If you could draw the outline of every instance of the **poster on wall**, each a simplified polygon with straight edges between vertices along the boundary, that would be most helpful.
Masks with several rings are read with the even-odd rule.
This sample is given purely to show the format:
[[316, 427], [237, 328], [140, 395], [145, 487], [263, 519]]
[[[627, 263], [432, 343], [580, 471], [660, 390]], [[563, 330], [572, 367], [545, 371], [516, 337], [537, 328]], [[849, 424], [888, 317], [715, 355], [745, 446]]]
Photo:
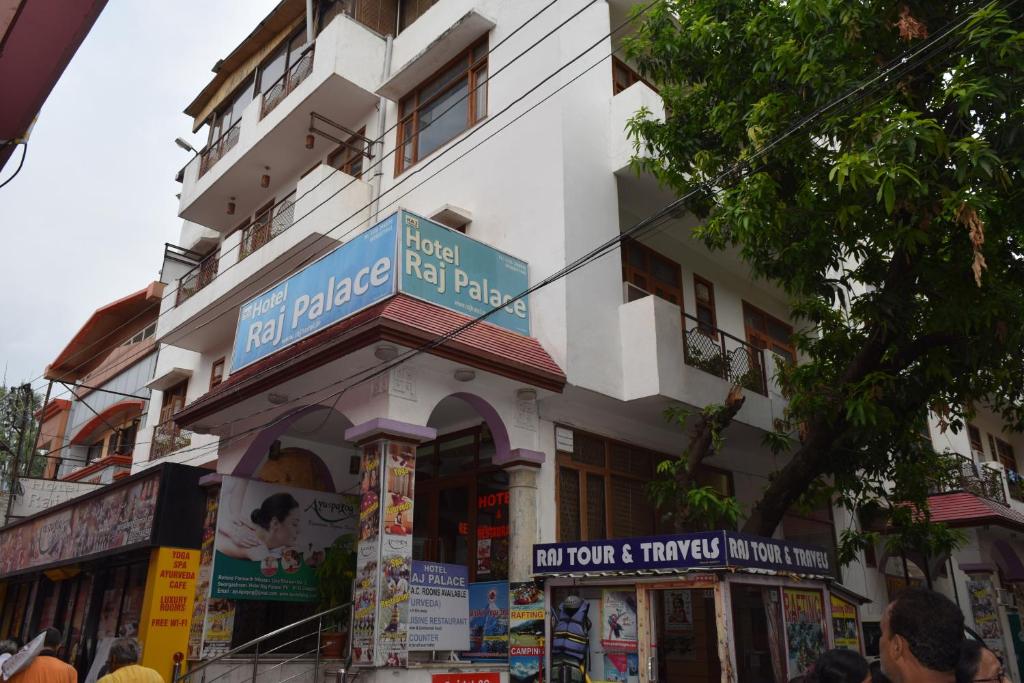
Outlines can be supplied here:
[[692, 596], [690, 590], [667, 590], [664, 594], [664, 624], [667, 632], [681, 632], [693, 630], [693, 617]]
[[509, 675], [511, 683], [538, 683], [541, 678], [540, 672], [543, 666], [545, 641], [544, 636], [546, 615], [543, 591], [532, 581], [511, 583], [509, 587], [510, 593], [509, 634]]
[[639, 661], [637, 653], [621, 653], [606, 653], [603, 658], [604, 668], [604, 680], [625, 683], [637, 683], [639, 680]]
[[834, 644], [836, 648], [844, 648], [860, 652], [860, 643], [857, 620], [857, 611], [855, 605], [832, 594], [830, 598]]
[[636, 595], [635, 591], [629, 590], [603, 590], [602, 595], [602, 632], [601, 643], [606, 653], [611, 652], [628, 653], [637, 651], [638, 633]]
[[373, 665], [375, 655], [375, 633], [379, 560], [380, 492], [380, 451], [376, 442], [364, 446], [361, 460], [362, 472], [360, 483], [360, 494], [357, 565], [353, 601], [352, 648], [353, 663], [360, 665]]
[[466, 651], [469, 647], [469, 594], [468, 571], [467, 566], [417, 561], [412, 561], [412, 578], [410, 582], [408, 643], [410, 651]]
[[309, 602], [317, 600], [316, 569], [327, 549], [336, 543], [354, 547], [358, 504], [354, 497], [341, 494], [327, 493], [234, 477], [223, 477], [221, 489], [214, 551], [211, 598]]
[[1003, 657], [1003, 640], [997, 600], [991, 579], [980, 575], [971, 575], [967, 583], [967, 588], [976, 631], [980, 635], [986, 646], [1001, 658]]
[[471, 583], [469, 591], [470, 641], [469, 651], [464, 653], [464, 657], [472, 661], [492, 661], [498, 659], [504, 659], [508, 656], [509, 636], [509, 583], [501, 581]]
[[785, 623], [787, 642], [789, 676], [794, 677], [803, 674], [826, 648], [824, 603], [822, 593], [815, 591], [784, 589], [783, 594]]

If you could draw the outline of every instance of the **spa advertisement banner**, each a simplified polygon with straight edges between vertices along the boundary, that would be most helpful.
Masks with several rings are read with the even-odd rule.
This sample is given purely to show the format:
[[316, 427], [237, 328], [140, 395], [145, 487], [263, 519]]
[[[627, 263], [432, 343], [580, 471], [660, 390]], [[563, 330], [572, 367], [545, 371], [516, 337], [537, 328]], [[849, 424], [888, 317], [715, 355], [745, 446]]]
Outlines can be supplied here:
[[212, 576], [211, 598], [311, 602], [317, 600], [316, 567], [324, 560], [327, 549], [336, 543], [354, 552], [357, 523], [358, 497], [310, 490], [234, 477], [224, 477], [219, 501]]

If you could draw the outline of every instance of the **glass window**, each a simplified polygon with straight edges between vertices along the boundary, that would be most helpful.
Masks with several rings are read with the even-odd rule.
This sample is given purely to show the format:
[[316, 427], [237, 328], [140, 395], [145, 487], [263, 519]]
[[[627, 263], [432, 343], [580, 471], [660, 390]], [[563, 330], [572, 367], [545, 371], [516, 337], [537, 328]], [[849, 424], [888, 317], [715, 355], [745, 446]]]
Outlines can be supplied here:
[[263, 67], [260, 74], [260, 91], [265, 94], [284, 76], [287, 60], [287, 51], [281, 47]]
[[482, 41], [464, 52], [402, 100], [399, 107], [401, 119], [398, 136], [402, 150], [396, 161], [396, 175], [432, 153], [481, 120], [486, 116], [486, 88], [483, 84], [487, 77], [486, 41]]

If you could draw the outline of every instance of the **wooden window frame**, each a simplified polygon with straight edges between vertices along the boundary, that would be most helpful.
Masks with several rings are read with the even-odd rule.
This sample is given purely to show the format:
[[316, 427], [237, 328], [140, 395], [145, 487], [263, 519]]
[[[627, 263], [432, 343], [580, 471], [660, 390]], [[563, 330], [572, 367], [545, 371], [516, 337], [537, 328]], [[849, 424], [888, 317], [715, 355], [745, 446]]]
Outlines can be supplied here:
[[[698, 327], [702, 332], [713, 338], [717, 338], [717, 312], [714, 287], [712, 282], [694, 273], [693, 278], [695, 309], [694, 315], [698, 318]], [[709, 303], [702, 303], [698, 295], [698, 287], [701, 285], [707, 287], [709, 294]], [[700, 321], [700, 310], [705, 307], [710, 313], [710, 329], [708, 329], [707, 324]]]
[[[611, 67], [612, 83], [612, 92], [614, 96], [619, 94], [638, 82], [642, 82], [657, 93], [658, 89], [646, 79], [639, 74], [636, 70], [623, 60], [617, 56], [613, 54]], [[626, 74], [628, 83], [620, 84], [617, 74], [619, 69]]]
[[[641, 290], [676, 304], [680, 307], [681, 312], [685, 312], [683, 293], [683, 282], [681, 264], [654, 249], [634, 239], [623, 240], [621, 250], [623, 281], [636, 287]], [[652, 264], [653, 259], [662, 261], [664, 266], [668, 267], [674, 271], [676, 283], [671, 286], [654, 276]], [[633, 265], [629, 259], [631, 253], [643, 253], [645, 264], [643, 268]], [[644, 278], [646, 286], [642, 287], [635, 281], [638, 275]], [[673, 300], [657, 290], [674, 296], [677, 300]]]
[[[353, 177], [361, 179], [365, 169], [360, 169], [358, 175], [352, 173], [352, 166], [357, 160], [361, 161], [365, 159], [365, 126], [357, 130], [357, 133], [331, 151], [326, 158], [325, 164]], [[361, 142], [364, 147], [364, 151], [357, 151]], [[344, 159], [340, 164], [335, 165], [339, 157]]]
[[[793, 326], [785, 321], [770, 314], [745, 300], [742, 301], [744, 326], [746, 340], [752, 347], [773, 353], [772, 344], [782, 347], [791, 354], [793, 359], [797, 358], [796, 350], [791, 341], [782, 341], [770, 336], [767, 331], [767, 322], [771, 320], [788, 329], [790, 338], [794, 333]], [[750, 327], [747, 321], [748, 313], [752, 313], [764, 317], [766, 329], [764, 332]], [[767, 342], [767, 346], [762, 346], [755, 342], [755, 337]]]
[[[567, 429], [573, 432], [574, 438], [578, 435], [602, 441], [604, 446], [604, 465], [596, 465], [575, 461], [571, 452], [556, 450], [555, 467], [555, 500], [557, 513], [555, 518], [556, 539], [562, 541], [561, 516], [562, 505], [561, 496], [561, 480], [563, 468], [575, 471], [581, 483], [578, 488], [579, 534], [581, 542], [609, 538], [618, 538], [614, 533], [612, 509], [612, 480], [618, 477], [646, 483], [655, 480], [657, 462], [675, 457], [620, 440], [583, 430], [556, 424], [556, 429]], [[590, 533], [587, 516], [588, 506], [586, 478], [590, 474], [601, 476], [604, 481], [604, 529], [596, 536]], [[617, 446], [643, 452], [650, 458], [651, 466], [648, 478], [616, 470], [610, 465], [613, 449]], [[732, 471], [702, 464], [701, 469], [707, 472], [724, 475], [728, 486], [728, 495], [735, 496], [735, 483]], [[652, 529], [657, 527], [657, 513], [655, 509]]]
[[[1009, 469], [1015, 472], [1020, 471], [1014, 448], [1010, 443], [998, 437], [994, 437], [996, 448], [994, 455], [995, 459], [1002, 464], [1005, 469]], [[1012, 462], [1012, 467], [1007, 467], [1007, 461]], [[1004, 454], [1004, 448], [1009, 452]]]
[[[395, 177], [418, 164], [424, 157], [419, 154], [419, 141], [420, 137], [419, 122], [420, 114], [424, 108], [444, 97], [465, 78], [468, 86], [468, 110], [466, 126], [426, 156], [432, 155], [463, 133], [487, 118], [486, 103], [489, 88], [486, 74], [483, 85], [478, 83], [480, 71], [487, 72], [490, 53], [486, 52], [474, 62], [473, 54], [482, 45], [486, 46], [489, 37], [485, 35], [433, 73], [399, 101], [399, 121], [396, 138]], [[440, 77], [461, 61], [465, 61], [467, 67], [425, 100], [420, 102], [420, 93], [430, 87], [436, 85]], [[477, 85], [484, 91], [485, 103], [483, 112], [477, 112]], [[411, 159], [405, 160], [405, 147], [409, 140], [412, 145]]]
[[[226, 363], [226, 356], [222, 356], [214, 361], [211, 367], [209, 390], [211, 390], [223, 382]], [[217, 369], [219, 365], [220, 369], [220, 372], [218, 377]]]
[[968, 424], [967, 427], [969, 444], [972, 454], [975, 452], [983, 456], [985, 455], [984, 444], [981, 430], [976, 426], [972, 424]]

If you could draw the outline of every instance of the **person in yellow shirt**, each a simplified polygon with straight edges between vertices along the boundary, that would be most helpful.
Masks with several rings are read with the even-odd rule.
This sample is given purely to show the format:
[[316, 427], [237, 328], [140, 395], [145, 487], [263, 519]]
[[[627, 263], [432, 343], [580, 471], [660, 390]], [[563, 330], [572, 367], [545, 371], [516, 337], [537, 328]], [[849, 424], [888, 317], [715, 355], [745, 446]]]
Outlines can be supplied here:
[[58, 651], [63, 641], [62, 633], [57, 629], [52, 627], [45, 630], [42, 650], [27, 666], [16, 673], [9, 679], [8, 683], [77, 683], [78, 679], [77, 672], [73, 667], [58, 658]]
[[164, 683], [163, 677], [155, 670], [138, 664], [140, 657], [140, 645], [134, 638], [118, 638], [111, 645], [108, 657], [107, 668], [108, 674], [99, 679], [98, 683]]

